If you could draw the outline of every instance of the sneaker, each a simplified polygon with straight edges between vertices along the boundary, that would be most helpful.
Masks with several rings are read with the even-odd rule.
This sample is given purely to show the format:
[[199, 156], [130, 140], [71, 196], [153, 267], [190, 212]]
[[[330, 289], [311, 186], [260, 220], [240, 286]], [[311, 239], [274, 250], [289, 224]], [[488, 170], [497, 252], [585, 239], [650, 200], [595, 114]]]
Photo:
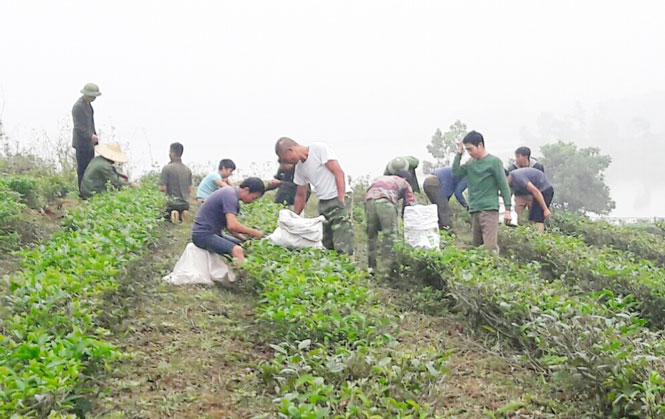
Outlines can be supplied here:
[[189, 223], [192, 221], [192, 217], [191, 213], [187, 210], [186, 210], [182, 212], [182, 220], [185, 222]]
[[176, 223], [180, 221], [180, 219], [178, 211], [174, 210], [171, 212], [170, 218], [172, 223]]

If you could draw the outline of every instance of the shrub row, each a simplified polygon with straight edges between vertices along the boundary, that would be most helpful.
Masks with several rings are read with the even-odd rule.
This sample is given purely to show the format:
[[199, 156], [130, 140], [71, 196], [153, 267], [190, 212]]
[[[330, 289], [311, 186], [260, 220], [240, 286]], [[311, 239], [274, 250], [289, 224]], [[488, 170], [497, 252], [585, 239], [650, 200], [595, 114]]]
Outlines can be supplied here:
[[[273, 246], [266, 240], [252, 245], [243, 269], [253, 277], [262, 300], [256, 309], [260, 318], [272, 333], [274, 357], [258, 367], [266, 386], [276, 394], [280, 417], [303, 418], [348, 417], [432, 417], [431, 407], [421, 401], [432, 396], [434, 386], [443, 376], [449, 353], [439, 353], [433, 348], [407, 348], [399, 342], [398, 318], [366, 285], [364, 273], [356, 269], [347, 258], [332, 252], [316, 250], [291, 251]], [[279, 207], [265, 202], [258, 202], [243, 209], [246, 222], [269, 232], [274, 228]]]
[[44, 244], [22, 253], [22, 270], [8, 279], [9, 294], [3, 297], [2, 325], [0, 339], [0, 417], [18, 413], [33, 416], [46, 416], [53, 411], [68, 411], [84, 405], [85, 376], [115, 360], [121, 354], [103, 338], [109, 333], [99, 323], [104, 295], [118, 288], [117, 279], [127, 264], [140, 256], [146, 244], [156, 236], [164, 196], [152, 186], [147, 185], [140, 188], [99, 195], [66, 215], [64, 230], [54, 235]]
[[399, 245], [393, 268], [401, 277], [442, 289], [452, 309], [464, 315], [480, 330], [489, 332], [510, 343], [524, 352], [532, 362], [535, 369], [541, 372], [557, 388], [574, 392], [597, 402], [602, 413], [620, 416], [659, 417], [665, 412], [665, 388], [663, 381], [665, 346], [660, 332], [653, 332], [644, 327], [645, 321], [634, 312], [635, 301], [629, 296], [618, 296], [607, 290], [594, 293], [584, 293], [572, 286], [559, 280], [547, 281], [539, 276], [540, 266], [536, 263], [520, 265], [510, 260], [493, 255], [481, 249], [459, 250], [450, 240], [442, 251], [413, 250]]
[[602, 248], [586, 245], [581, 238], [552, 234], [539, 234], [528, 228], [519, 228], [513, 229], [503, 228], [500, 235], [500, 245], [503, 252], [523, 261], [538, 261], [547, 277], [559, 279], [582, 290], [591, 292], [609, 290], [616, 295], [631, 296], [638, 304], [638, 309], [643, 317], [649, 321], [649, 327], [656, 329], [665, 329], [665, 270], [654, 266], [651, 262], [639, 259], [632, 254], [608, 248]]
[[15, 175], [3, 176], [3, 183], [11, 190], [19, 194], [21, 203], [33, 209], [39, 208], [50, 202], [54, 201], [61, 198], [65, 198], [68, 194], [77, 192], [76, 178], [64, 173], [43, 176]]
[[15, 225], [16, 221], [20, 218], [21, 213], [26, 206], [20, 202], [20, 195], [16, 192], [9, 188], [5, 179], [0, 178], [0, 250], [7, 250], [13, 248], [18, 241], [18, 236], [16, 232]]
[[631, 252], [641, 258], [652, 260], [661, 267], [665, 267], [665, 238], [628, 226], [617, 226], [605, 221], [592, 221], [585, 217], [558, 211], [550, 221], [557, 230], [565, 234], [578, 236], [582, 237], [587, 244], [600, 247], [611, 247], [619, 250]]

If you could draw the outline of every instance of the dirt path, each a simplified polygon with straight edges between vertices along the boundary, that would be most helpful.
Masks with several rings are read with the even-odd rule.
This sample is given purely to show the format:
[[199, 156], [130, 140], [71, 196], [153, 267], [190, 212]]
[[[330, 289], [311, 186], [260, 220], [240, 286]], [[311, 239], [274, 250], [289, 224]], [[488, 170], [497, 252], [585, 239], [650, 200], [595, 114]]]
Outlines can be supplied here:
[[178, 226], [166, 225], [165, 234], [154, 251], [128, 275], [134, 280], [133, 289], [134, 296], [125, 298], [124, 302], [130, 307], [127, 318], [116, 330], [115, 343], [131, 354], [131, 358], [117, 364], [111, 376], [105, 380], [110, 386], [110, 391], [99, 400], [93, 418], [155, 418], [172, 417], [195, 418], [245, 417], [270, 407], [271, 399], [256, 393], [261, 388], [251, 368], [271, 353], [263, 353], [260, 332], [255, 323], [253, 311], [257, 299], [252, 290], [245, 286], [229, 289], [199, 286], [176, 286], [165, 283], [161, 279], [173, 266], [189, 238], [189, 226], [183, 225]]
[[[102, 380], [110, 387], [97, 401], [92, 418], [246, 418], [254, 416], [275, 417], [273, 398], [261, 380], [256, 365], [273, 354], [261, 337], [266, 333], [257, 322], [253, 311], [258, 298], [249, 285], [241, 284], [231, 288], [168, 285], [160, 279], [172, 268], [189, 238], [189, 225], [166, 225], [163, 236], [154, 250], [128, 273], [125, 296], [119, 297], [119, 302], [128, 308], [124, 322], [115, 327], [114, 343], [132, 355], [129, 359], [117, 363], [113, 372]], [[377, 282], [372, 286], [386, 304], [402, 314], [403, 342], [416, 348], [426, 346], [451, 354], [446, 375], [431, 394], [422, 396], [443, 417], [566, 417], [576, 408], [568, 403], [550, 400], [543, 385], [519, 355], [494, 346], [492, 342], [480, 342], [463, 320], [443, 310], [434, 315], [418, 308], [415, 296], [405, 297], [404, 292]]]

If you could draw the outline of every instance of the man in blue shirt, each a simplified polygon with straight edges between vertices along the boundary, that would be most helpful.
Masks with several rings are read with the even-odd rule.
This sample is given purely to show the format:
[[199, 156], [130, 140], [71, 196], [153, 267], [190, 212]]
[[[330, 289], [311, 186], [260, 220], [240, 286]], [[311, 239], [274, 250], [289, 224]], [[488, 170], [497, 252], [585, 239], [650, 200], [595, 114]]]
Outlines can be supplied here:
[[244, 180], [239, 187], [227, 186], [212, 193], [200, 208], [192, 228], [192, 241], [197, 247], [223, 255], [229, 255], [240, 261], [244, 261], [244, 249], [239, 245], [241, 241], [222, 234], [222, 230], [226, 229], [235, 236], [243, 234], [258, 238], [263, 236], [262, 232], [245, 226], [236, 219], [240, 209], [239, 202], [250, 203], [262, 196], [265, 190], [263, 181], [255, 177], [251, 177]]
[[208, 175], [202, 179], [197, 189], [196, 198], [199, 203], [203, 203], [211, 194], [220, 188], [227, 186], [232, 186], [228, 179], [236, 168], [235, 163], [229, 159], [222, 159], [219, 164], [218, 171]]
[[450, 214], [449, 201], [452, 195], [455, 195], [456, 199], [464, 208], [468, 210], [468, 204], [462, 194], [467, 187], [467, 181], [465, 177], [460, 179], [456, 178], [452, 175], [452, 168], [438, 168], [429, 176], [424, 180], [423, 188], [431, 203], [436, 204], [438, 208], [439, 227], [447, 230], [450, 226]]

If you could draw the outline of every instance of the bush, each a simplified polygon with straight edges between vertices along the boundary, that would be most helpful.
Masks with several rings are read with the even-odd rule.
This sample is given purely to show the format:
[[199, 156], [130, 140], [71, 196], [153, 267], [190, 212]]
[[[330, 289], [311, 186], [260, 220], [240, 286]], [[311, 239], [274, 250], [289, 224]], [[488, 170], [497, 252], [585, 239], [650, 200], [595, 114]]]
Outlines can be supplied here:
[[164, 202], [164, 195], [148, 185], [138, 189], [128, 189], [115, 193], [102, 194], [93, 198], [81, 207], [68, 213], [65, 220], [65, 230], [52, 236], [47, 242], [37, 248], [23, 251], [22, 270], [8, 279], [9, 294], [4, 297], [0, 341], [0, 416], [11, 415], [48, 416], [50, 412], [73, 409], [86, 392], [84, 376], [98, 368], [106, 367], [122, 354], [103, 339], [109, 332], [100, 326], [101, 303], [105, 293], [112, 292], [119, 287], [117, 277], [128, 263], [138, 258], [147, 242], [155, 237]]
[[586, 245], [581, 238], [551, 234], [539, 234], [531, 228], [502, 228], [499, 235], [501, 249], [506, 253], [525, 262], [540, 261], [542, 272], [552, 279], [558, 279], [587, 292], [597, 292], [608, 290], [617, 295], [628, 296], [634, 300], [641, 315], [649, 321], [649, 326], [655, 329], [665, 329], [665, 269], [656, 267], [648, 261], [638, 259], [632, 254], [608, 248], [600, 248]]
[[600, 247], [611, 247], [619, 250], [631, 252], [638, 257], [651, 260], [665, 268], [665, 239], [629, 226], [621, 226], [613, 225], [605, 221], [592, 221], [586, 217], [580, 216], [565, 212], [557, 212], [550, 221], [552, 226], [562, 233], [582, 237], [587, 244]]
[[540, 277], [538, 264], [519, 265], [510, 260], [500, 258], [482, 249], [463, 251], [456, 248], [450, 241], [443, 251], [427, 251], [398, 247], [394, 269], [417, 284], [424, 277], [444, 290], [452, 310], [459, 312], [480, 330], [487, 331], [521, 349], [531, 361], [536, 371], [540, 371], [559, 389], [569, 390], [598, 402], [599, 408], [605, 416], [620, 417], [660, 417], [665, 410], [665, 386], [660, 385], [664, 371], [661, 358], [665, 353], [665, 345], [662, 334], [644, 328], [645, 321], [636, 314], [634, 301], [629, 297], [616, 296], [609, 291], [587, 294], [559, 280], [547, 281]]
[[6, 180], [0, 178], [0, 250], [8, 250], [14, 248], [18, 242], [19, 237], [16, 231], [16, 223], [19, 219], [22, 211], [26, 206], [20, 202], [21, 195], [8, 187]]
[[[267, 388], [275, 392], [280, 417], [306, 418], [341, 417], [432, 417], [432, 408], [421, 401], [432, 394], [433, 386], [445, 373], [445, 365], [449, 355], [430, 348], [406, 349], [399, 344], [398, 315], [388, 309], [364, 283], [366, 277], [344, 255], [318, 250], [289, 251], [261, 240], [252, 244], [242, 269], [256, 279], [255, 286], [262, 298], [256, 310], [275, 344], [269, 345], [275, 356], [259, 365], [258, 369]], [[268, 232], [275, 228], [279, 206], [262, 200], [243, 208], [243, 219], [249, 224]]]

